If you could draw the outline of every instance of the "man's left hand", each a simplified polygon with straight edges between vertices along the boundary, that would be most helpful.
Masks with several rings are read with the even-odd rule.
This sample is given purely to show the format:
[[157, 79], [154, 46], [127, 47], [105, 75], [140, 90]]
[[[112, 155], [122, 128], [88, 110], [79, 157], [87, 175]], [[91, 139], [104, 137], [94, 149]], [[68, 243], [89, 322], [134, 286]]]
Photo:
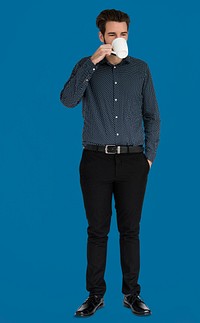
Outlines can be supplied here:
[[150, 167], [151, 169], [152, 162], [148, 159], [146, 160], [148, 161]]

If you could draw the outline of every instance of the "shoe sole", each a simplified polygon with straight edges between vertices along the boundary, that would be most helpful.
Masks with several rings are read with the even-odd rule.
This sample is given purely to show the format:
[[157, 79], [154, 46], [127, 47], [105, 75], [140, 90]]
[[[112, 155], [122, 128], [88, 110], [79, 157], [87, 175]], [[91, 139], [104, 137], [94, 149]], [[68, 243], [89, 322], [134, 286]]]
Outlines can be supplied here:
[[129, 304], [124, 302], [123, 305], [124, 303], [124, 307], [131, 309], [132, 313], [133, 313], [138, 316], [148, 316], [152, 314], [152, 312], [151, 311], [147, 313], [141, 313], [134, 311], [134, 310]]
[[93, 312], [89, 314], [75, 313], [75, 315], [74, 316], [78, 318], [82, 318], [92, 316], [94, 313], [95, 315], [95, 312], [99, 309], [103, 308], [104, 307], [104, 303], [101, 303], [100, 305], [95, 308]]

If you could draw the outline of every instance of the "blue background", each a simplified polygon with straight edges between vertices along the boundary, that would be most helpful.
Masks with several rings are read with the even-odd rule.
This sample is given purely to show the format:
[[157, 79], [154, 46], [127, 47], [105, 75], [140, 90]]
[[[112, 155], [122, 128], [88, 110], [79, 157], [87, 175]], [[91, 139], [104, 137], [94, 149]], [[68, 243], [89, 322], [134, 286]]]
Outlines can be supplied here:
[[[128, 46], [130, 55], [145, 60], [149, 65], [153, 78], [161, 115], [161, 140], [155, 161], [150, 172], [143, 210], [141, 226], [141, 266], [140, 283], [142, 287], [141, 295], [152, 310], [153, 315], [145, 319], [155, 323], [200, 323], [199, 304], [199, 210], [199, 104], [198, 100], [199, 86], [199, 14], [198, 1], [131, 1], [23, 1], [6, 1], [1, 9], [0, 25], [1, 31], [1, 57], [0, 61], [1, 79], [0, 156], [0, 260], [0, 323], [29, 323], [74, 322], [73, 313], [88, 295], [85, 289], [86, 247], [86, 222], [80, 186], [78, 169], [82, 151], [81, 139], [83, 122], [81, 104], [73, 109], [67, 109], [59, 101], [60, 92], [78, 60], [94, 53], [100, 44], [95, 23], [96, 17], [102, 9], [114, 8], [127, 12], [131, 18]], [[95, 322], [109, 321], [139, 322], [141, 318], [136, 317], [127, 309], [122, 306], [121, 279], [118, 236], [115, 209], [113, 208], [112, 224], [109, 238], [107, 266], [106, 270], [107, 292], [105, 296], [105, 307], [89, 319]]]

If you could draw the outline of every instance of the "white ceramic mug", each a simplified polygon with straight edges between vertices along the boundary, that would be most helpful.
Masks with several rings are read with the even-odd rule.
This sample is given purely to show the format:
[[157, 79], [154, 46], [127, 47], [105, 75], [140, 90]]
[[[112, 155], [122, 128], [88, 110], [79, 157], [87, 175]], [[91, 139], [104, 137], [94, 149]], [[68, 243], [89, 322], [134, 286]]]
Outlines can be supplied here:
[[114, 54], [120, 58], [124, 58], [128, 56], [128, 47], [126, 39], [122, 38], [117, 38], [113, 40], [112, 45], [114, 51], [110, 52]]

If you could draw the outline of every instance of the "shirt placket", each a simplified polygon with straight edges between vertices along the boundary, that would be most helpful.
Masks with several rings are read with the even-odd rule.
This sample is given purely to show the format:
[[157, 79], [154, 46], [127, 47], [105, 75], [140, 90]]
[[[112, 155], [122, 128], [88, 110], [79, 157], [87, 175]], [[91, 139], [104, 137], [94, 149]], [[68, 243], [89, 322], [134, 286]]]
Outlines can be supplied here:
[[115, 144], [118, 144], [120, 141], [119, 120], [119, 89], [118, 72], [118, 67], [114, 65], [113, 68], [113, 107], [114, 115], [113, 113], [114, 122], [114, 126]]

